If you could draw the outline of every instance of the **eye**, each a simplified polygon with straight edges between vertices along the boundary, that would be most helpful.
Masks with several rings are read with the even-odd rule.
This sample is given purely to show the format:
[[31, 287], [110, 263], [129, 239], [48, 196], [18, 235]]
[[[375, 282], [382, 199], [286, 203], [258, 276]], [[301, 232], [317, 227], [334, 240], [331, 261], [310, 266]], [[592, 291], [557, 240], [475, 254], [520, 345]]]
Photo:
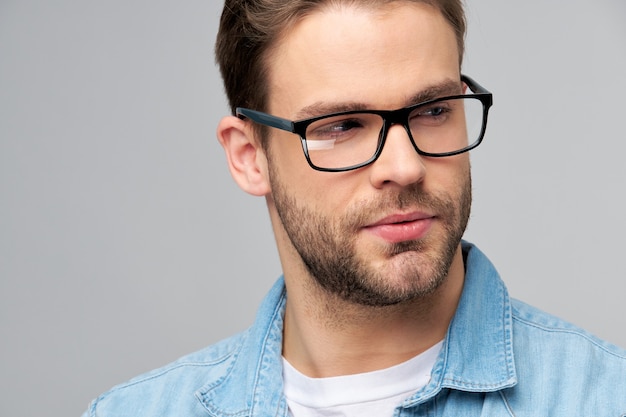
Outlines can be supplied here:
[[426, 112], [424, 113], [429, 115], [432, 117], [436, 117], [440, 116], [447, 111], [442, 107], [433, 107]]
[[332, 118], [320, 120], [310, 125], [307, 130], [306, 135], [307, 140], [345, 140], [349, 139], [359, 132], [365, 125], [362, 120], [357, 117], [351, 117], [349, 118]]
[[331, 120], [329, 121], [324, 120], [320, 122], [324, 123], [321, 125], [317, 125], [312, 127], [312, 133], [322, 135], [329, 135], [346, 132], [352, 129], [358, 128], [362, 126], [362, 125], [358, 120], [350, 118], [352, 119]]
[[437, 126], [446, 122], [451, 116], [453, 108], [448, 102], [437, 102], [427, 106], [416, 109], [410, 116], [410, 125], [416, 125]]

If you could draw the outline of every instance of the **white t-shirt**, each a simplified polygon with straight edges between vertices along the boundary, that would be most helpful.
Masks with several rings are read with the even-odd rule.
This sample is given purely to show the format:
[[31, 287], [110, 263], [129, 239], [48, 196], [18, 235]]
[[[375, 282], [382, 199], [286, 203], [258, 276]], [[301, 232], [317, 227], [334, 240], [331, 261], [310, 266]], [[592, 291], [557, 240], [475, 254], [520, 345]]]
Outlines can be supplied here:
[[403, 363], [386, 369], [359, 374], [325, 378], [310, 378], [297, 371], [283, 357], [283, 370], [284, 390], [291, 417], [346, 417], [350, 416], [367, 417], [391, 417], [395, 409], [406, 399], [429, 382], [432, 368], [444, 342], [440, 342], [421, 354]]

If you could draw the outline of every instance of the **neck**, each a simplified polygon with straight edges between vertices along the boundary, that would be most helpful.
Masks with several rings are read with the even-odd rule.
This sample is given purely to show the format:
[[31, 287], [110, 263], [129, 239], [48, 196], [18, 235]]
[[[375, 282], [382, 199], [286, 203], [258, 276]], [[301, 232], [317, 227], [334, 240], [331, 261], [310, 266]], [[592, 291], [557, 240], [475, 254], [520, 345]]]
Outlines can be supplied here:
[[461, 294], [464, 277], [464, 268], [461, 250], [459, 246], [446, 280], [431, 294], [425, 297], [390, 306], [374, 307], [353, 304], [330, 294], [302, 276], [305, 271], [284, 271], [287, 288], [287, 303], [285, 316], [283, 355], [299, 371], [311, 377], [324, 377], [362, 373], [386, 368], [403, 362], [423, 352], [444, 338]]

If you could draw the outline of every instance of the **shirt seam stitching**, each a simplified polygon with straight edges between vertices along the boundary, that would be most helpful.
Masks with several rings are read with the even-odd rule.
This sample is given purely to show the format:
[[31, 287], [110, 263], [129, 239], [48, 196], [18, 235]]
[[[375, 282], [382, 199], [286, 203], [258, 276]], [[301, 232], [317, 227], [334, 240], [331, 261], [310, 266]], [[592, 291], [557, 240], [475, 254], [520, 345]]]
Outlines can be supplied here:
[[513, 320], [544, 331], [554, 333], [565, 333], [575, 335], [583, 338], [598, 348], [604, 351], [610, 355], [622, 359], [626, 359], [626, 356], [620, 354], [611, 350], [599, 343], [592, 337], [579, 330], [575, 329], [569, 329], [565, 328], [553, 327], [542, 325], [522, 318], [517, 316], [513, 316]]

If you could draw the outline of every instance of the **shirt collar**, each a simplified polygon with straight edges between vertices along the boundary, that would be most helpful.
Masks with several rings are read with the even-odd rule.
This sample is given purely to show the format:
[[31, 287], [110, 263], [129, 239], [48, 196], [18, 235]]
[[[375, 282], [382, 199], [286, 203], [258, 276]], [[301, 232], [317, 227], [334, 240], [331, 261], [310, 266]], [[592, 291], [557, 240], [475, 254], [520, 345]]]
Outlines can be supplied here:
[[462, 245], [466, 261], [466, 272], [463, 292], [453, 319], [449, 327], [441, 353], [432, 371], [430, 383], [406, 402], [405, 406], [421, 402], [435, 395], [444, 388], [473, 392], [486, 392], [495, 391], [514, 386], [517, 382], [513, 351], [511, 306], [508, 292], [495, 268], [483, 253], [473, 245], [464, 241]]
[[245, 333], [241, 348], [235, 353], [232, 364], [225, 374], [218, 377], [196, 392], [197, 397], [211, 415], [254, 416], [287, 416], [287, 406], [282, 394], [283, 390], [282, 375], [282, 339], [283, 321], [286, 297], [284, 281], [282, 276], [274, 285], [263, 301], [258, 311], [254, 325]]
[[[495, 391], [515, 385], [517, 381], [513, 352], [511, 307], [508, 292], [493, 265], [480, 250], [471, 244], [463, 241], [463, 250], [466, 257], [466, 273], [463, 292], [440, 354], [434, 366], [429, 384], [404, 403], [406, 407], [433, 397], [444, 388], [475, 392]], [[281, 358], [283, 318], [286, 296], [283, 278], [279, 278], [261, 305], [255, 323], [247, 332], [242, 346], [227, 373], [198, 391], [197, 395], [207, 409], [217, 415], [287, 415], [286, 404], [283, 399], [282, 370]]]

